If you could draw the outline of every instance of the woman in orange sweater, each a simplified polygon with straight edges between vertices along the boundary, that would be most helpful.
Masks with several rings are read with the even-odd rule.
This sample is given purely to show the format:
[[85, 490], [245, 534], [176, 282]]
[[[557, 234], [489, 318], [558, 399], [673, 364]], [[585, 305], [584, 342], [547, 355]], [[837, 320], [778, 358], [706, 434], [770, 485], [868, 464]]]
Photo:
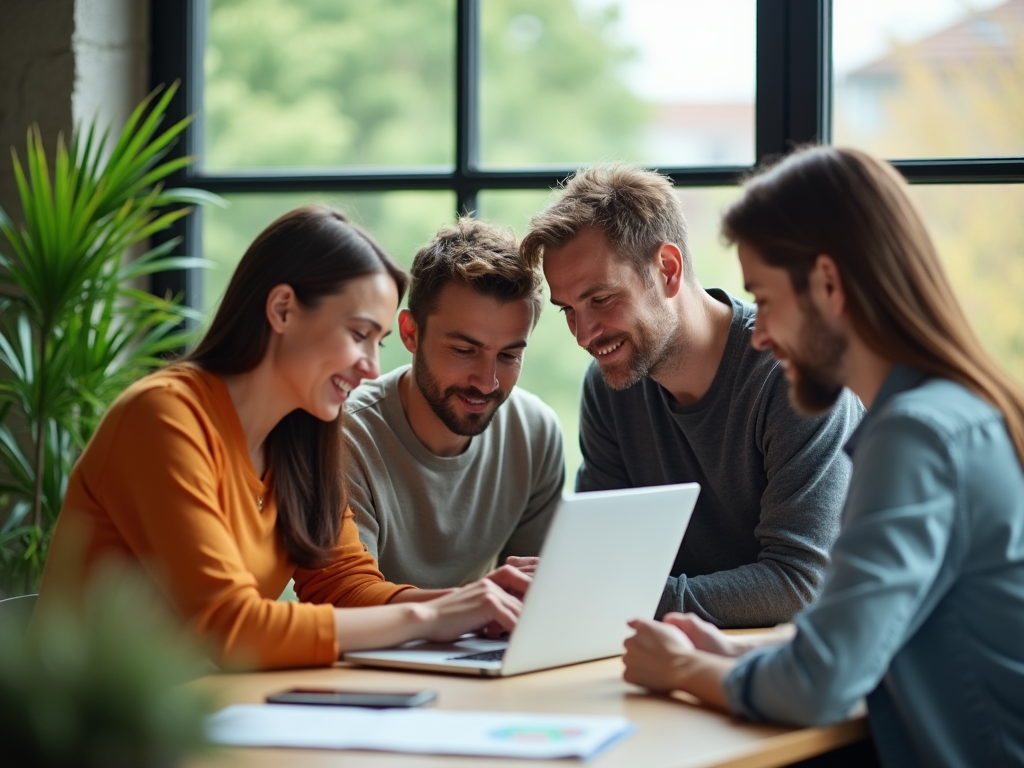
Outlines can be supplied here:
[[[486, 579], [456, 590], [422, 590], [386, 582], [360, 540], [346, 505], [341, 421], [344, 401], [361, 380], [379, 375], [378, 346], [389, 331], [407, 280], [401, 269], [370, 237], [328, 207], [308, 206], [284, 215], [260, 234], [239, 263], [209, 330], [196, 349], [182, 361], [134, 383], [112, 405], [74, 469], [44, 571], [40, 604], [49, 602], [58, 582], [84, 584], [102, 561], [116, 558], [141, 565], [175, 612], [224, 663], [269, 668], [330, 664], [344, 651], [392, 645], [416, 638], [446, 640], [487, 625], [511, 629], [522, 605], [510, 592], [525, 592], [529, 578], [506, 566]], [[280, 602], [276, 599], [292, 577], [300, 602]]]

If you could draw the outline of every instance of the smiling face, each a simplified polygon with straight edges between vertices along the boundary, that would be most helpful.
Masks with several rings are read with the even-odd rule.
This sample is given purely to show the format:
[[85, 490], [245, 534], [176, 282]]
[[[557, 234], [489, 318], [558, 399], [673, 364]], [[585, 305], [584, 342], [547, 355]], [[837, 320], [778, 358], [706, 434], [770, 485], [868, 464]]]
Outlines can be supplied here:
[[326, 296], [314, 307], [308, 308], [300, 304], [289, 286], [276, 286], [268, 299], [268, 315], [276, 336], [273, 351], [274, 372], [283, 395], [297, 407], [324, 421], [334, 421], [351, 391], [364, 379], [373, 379], [379, 375], [379, 344], [390, 331], [398, 300], [398, 292], [394, 280], [385, 273], [374, 273], [347, 281], [341, 292]]
[[503, 302], [481, 294], [468, 286], [453, 283], [445, 286], [439, 294], [435, 311], [428, 315], [424, 326], [417, 326], [410, 313], [404, 310], [400, 319], [403, 342], [414, 353], [413, 372], [415, 384], [432, 411], [448, 430], [456, 435], [471, 437], [483, 432], [518, 380], [524, 351], [533, 325], [533, 313], [527, 300]]
[[580, 345], [598, 360], [605, 383], [616, 390], [628, 388], [647, 376], [655, 376], [660, 366], [670, 359], [679, 328], [679, 320], [669, 309], [654, 280], [653, 262], [651, 284], [647, 285], [632, 265], [619, 256], [601, 229], [589, 227], [563, 246], [544, 248], [543, 270], [550, 289], [551, 300], [564, 314], [570, 331]]
[[757, 309], [752, 345], [758, 350], [768, 350], [781, 364], [790, 386], [790, 399], [796, 411], [809, 416], [825, 413], [833, 406], [843, 389], [842, 369], [848, 345], [848, 338], [831, 325], [814, 304], [809, 294], [796, 294], [787, 271], [766, 264], [755, 249], [741, 241], [738, 250], [746, 289], [753, 294]]

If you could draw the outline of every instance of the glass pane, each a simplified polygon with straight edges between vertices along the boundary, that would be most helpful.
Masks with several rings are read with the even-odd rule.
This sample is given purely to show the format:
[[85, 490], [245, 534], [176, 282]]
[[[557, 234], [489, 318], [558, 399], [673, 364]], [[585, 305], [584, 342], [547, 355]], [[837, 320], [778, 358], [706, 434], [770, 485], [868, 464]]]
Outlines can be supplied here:
[[358, 166], [450, 166], [454, 164], [455, 0], [209, 0], [208, 39], [205, 53], [204, 128], [204, 162], [206, 170], [266, 167]]
[[[392, 192], [375, 193], [319, 195], [309, 194], [248, 194], [227, 196], [231, 206], [226, 209], [210, 207], [203, 210], [203, 254], [216, 265], [203, 273], [203, 305], [210, 313], [219, 302], [236, 264], [259, 232], [283, 213], [305, 204], [324, 203], [341, 210], [372, 234], [384, 248], [408, 269], [419, 246], [428, 241], [442, 224], [452, 220], [456, 205], [455, 194], [444, 192]], [[381, 353], [381, 370], [385, 372], [409, 362], [411, 358], [395, 332], [386, 341]]]
[[574, 165], [606, 159], [630, 160], [660, 167], [750, 164], [754, 161], [755, 0], [619, 0], [483, 0], [481, 14], [482, 54], [481, 93], [482, 163], [487, 166]]
[[[567, 329], [564, 319], [550, 304], [546, 305], [524, 356], [522, 375], [518, 384], [538, 395], [556, 411], [564, 431], [568, 489], [572, 489], [581, 458], [578, 441], [579, 401], [583, 375], [591, 357], [576, 342]], [[721, 287], [739, 297], [743, 297], [741, 272], [735, 255], [720, 242], [719, 231], [720, 215], [725, 206], [739, 195], [739, 188], [677, 189], [687, 217], [695, 271], [703, 285]], [[480, 218], [513, 227], [519, 237], [526, 233], [530, 216], [551, 202], [551, 193], [546, 191], [495, 191], [481, 193], [478, 198]]]
[[911, 187], [911, 195], [920, 206], [955, 291], [975, 331], [1000, 363], [1019, 381], [1024, 382], [1024, 280], [1024, 221], [1019, 214], [1024, 208], [1024, 185], [916, 185]]
[[1024, 2], [997, 0], [833, 0], [834, 143], [858, 146], [888, 158], [926, 158], [1024, 155]]

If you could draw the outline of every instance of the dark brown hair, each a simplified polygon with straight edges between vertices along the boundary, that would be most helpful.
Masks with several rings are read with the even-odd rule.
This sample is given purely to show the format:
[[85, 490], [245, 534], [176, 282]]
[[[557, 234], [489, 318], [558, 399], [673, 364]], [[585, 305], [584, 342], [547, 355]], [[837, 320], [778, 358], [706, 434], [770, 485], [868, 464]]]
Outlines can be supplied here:
[[923, 221], [907, 193], [906, 183], [892, 166], [858, 150], [829, 147], [809, 147], [796, 152], [748, 180], [742, 197], [725, 212], [722, 228], [727, 241], [749, 244], [769, 265], [786, 270], [797, 293], [807, 292], [810, 271], [819, 255], [830, 255], [840, 271], [852, 325], [867, 346], [882, 357], [961, 384], [1000, 409], [1019, 459], [1024, 466], [1024, 391], [984, 350], [957, 301]]
[[[400, 299], [406, 289], [407, 277], [395, 261], [360, 228], [348, 222], [344, 215], [325, 206], [311, 205], [291, 211], [270, 224], [249, 247], [236, 268], [211, 325], [197, 347], [183, 359], [219, 375], [242, 374], [257, 367], [265, 355], [272, 332], [266, 317], [266, 299], [272, 287], [289, 284], [301, 305], [314, 309], [325, 296], [339, 293], [350, 280], [369, 274], [385, 272], [395, 281]], [[302, 410], [293, 411], [278, 423], [265, 440], [266, 465], [273, 469], [273, 489], [278, 505], [277, 530], [291, 559], [301, 567], [323, 566], [340, 535], [342, 512], [347, 498], [343, 468], [341, 414], [332, 422], [322, 421]]]
[[450, 283], [465, 285], [477, 292], [504, 302], [526, 300], [531, 308], [534, 326], [539, 319], [542, 307], [541, 278], [536, 269], [530, 267], [520, 254], [516, 238], [511, 232], [473, 218], [462, 217], [455, 224], [441, 228], [432, 240], [417, 251], [411, 269], [411, 284], [408, 302], [409, 311], [420, 327], [425, 327], [428, 316], [436, 310], [441, 290]]
[[558, 200], [532, 217], [529, 231], [521, 243], [521, 250], [530, 265], [539, 265], [545, 248], [562, 247], [590, 226], [600, 229], [617, 252], [631, 265], [648, 286], [653, 280], [649, 270], [659, 246], [666, 241], [675, 244], [682, 252], [685, 280], [693, 280], [692, 257], [689, 249], [686, 220], [670, 179], [664, 175], [625, 163], [595, 165], [580, 169], [567, 180]]

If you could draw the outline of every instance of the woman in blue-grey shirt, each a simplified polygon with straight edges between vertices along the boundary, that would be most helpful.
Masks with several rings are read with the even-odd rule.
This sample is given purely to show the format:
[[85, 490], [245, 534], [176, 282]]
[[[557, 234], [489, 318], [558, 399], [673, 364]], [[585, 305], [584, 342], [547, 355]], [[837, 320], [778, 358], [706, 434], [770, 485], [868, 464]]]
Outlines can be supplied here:
[[810, 725], [838, 721], [866, 696], [873, 739], [885, 766], [1024, 766], [1024, 391], [994, 362], [970, 329], [902, 179], [892, 167], [859, 151], [820, 147], [799, 151], [753, 179], [724, 217], [723, 232], [738, 248], [745, 281], [759, 308], [753, 345], [771, 350], [785, 371], [794, 405], [807, 414], [827, 410], [846, 386], [870, 409], [846, 447], [854, 465], [842, 526], [820, 598], [789, 625], [761, 635], [728, 637], [691, 614], [669, 614], [663, 623], [635, 620], [636, 634], [626, 642], [626, 680], [655, 690], [680, 689], [749, 718]]

